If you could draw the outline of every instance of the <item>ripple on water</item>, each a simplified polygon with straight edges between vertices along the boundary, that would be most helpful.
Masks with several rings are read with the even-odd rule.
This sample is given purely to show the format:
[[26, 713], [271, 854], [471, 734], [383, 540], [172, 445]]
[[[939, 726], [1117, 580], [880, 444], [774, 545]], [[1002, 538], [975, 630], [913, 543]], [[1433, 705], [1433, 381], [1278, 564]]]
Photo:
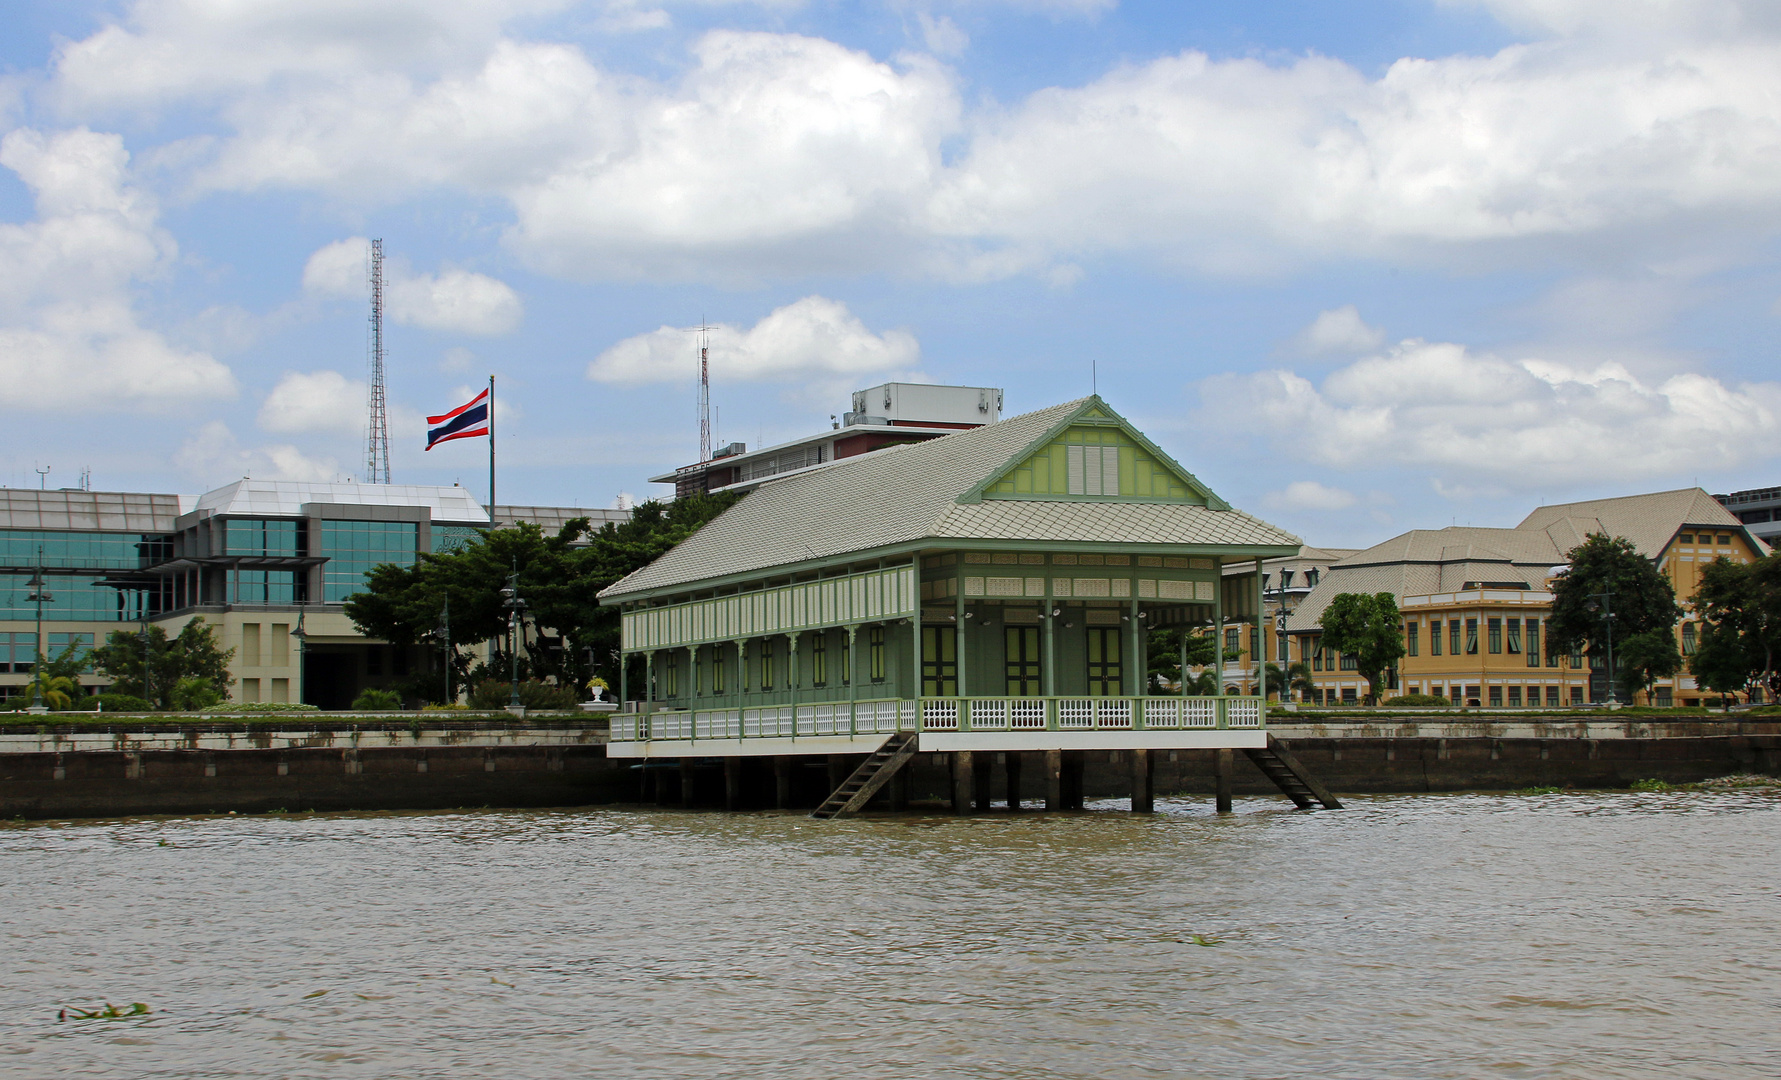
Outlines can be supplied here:
[[[442, 1077], [447, 1076], [927, 1077], [1610, 1077], [1774, 1075], [1773, 1005], [1781, 986], [1771, 927], [1781, 879], [1781, 798], [1770, 792], [1358, 797], [1344, 813], [1294, 813], [1257, 799], [1220, 818], [1199, 803], [1165, 801], [1151, 818], [1109, 810], [1072, 815], [871, 818], [823, 824], [787, 814], [701, 814], [615, 810], [159, 818], [0, 826], [0, 879], [9, 907], [1, 928], [0, 1045], [6, 1076]], [[153, 1012], [137, 1020], [55, 1022], [59, 1007], [147, 1001]]]

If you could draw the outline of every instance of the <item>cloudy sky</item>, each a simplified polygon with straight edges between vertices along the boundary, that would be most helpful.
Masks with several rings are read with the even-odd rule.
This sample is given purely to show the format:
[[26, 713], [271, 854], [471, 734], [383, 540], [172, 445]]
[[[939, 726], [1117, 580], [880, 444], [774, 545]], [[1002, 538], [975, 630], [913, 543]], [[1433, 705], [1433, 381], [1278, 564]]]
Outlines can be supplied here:
[[1328, 0], [1300, 3], [1089, 0], [12, 0], [0, 48], [0, 387], [7, 407], [0, 484], [73, 484], [87, 467], [97, 489], [198, 491], [243, 476], [329, 479], [363, 474], [367, 237], [382, 237], [388, 258], [389, 381], [397, 481], [484, 485], [486, 459], [468, 440], [422, 453], [421, 416], [455, 406], [493, 372], [501, 386], [502, 501], [604, 505], [696, 454], [692, 339], [682, 328], [710, 321], [721, 439], [760, 445], [825, 426], [853, 388], [892, 378], [1003, 386], [1013, 413], [1099, 391], [1229, 500], [1325, 544], [1368, 544], [1405, 528], [1514, 523], [1535, 503], [1699, 484], [1715, 491], [1781, 483], [1781, 6], [1765, 0]]

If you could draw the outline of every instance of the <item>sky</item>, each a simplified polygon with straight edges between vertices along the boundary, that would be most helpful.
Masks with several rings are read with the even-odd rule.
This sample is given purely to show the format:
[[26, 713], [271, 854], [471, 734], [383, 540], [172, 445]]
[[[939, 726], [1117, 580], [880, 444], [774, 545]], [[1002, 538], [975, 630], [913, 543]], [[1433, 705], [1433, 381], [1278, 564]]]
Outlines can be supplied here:
[[1222, 497], [1321, 546], [1366, 546], [1411, 528], [1514, 525], [1536, 504], [1698, 485], [1716, 492], [1781, 484], [1781, 6], [1756, 0], [1329, 0], [1303, 3], [1096, 0], [11, 0], [0, 44], [0, 485], [117, 489], [196, 493], [243, 477], [318, 480], [365, 476], [368, 239], [383, 240], [393, 480], [486, 487], [486, 446], [467, 439], [424, 451], [424, 416], [454, 408], [496, 376], [501, 503], [598, 506], [665, 492], [645, 478], [697, 458], [694, 336], [686, 328], [709, 323], [718, 440], [760, 446], [822, 429], [856, 389], [892, 379], [1003, 387], [1010, 416], [1097, 392]]

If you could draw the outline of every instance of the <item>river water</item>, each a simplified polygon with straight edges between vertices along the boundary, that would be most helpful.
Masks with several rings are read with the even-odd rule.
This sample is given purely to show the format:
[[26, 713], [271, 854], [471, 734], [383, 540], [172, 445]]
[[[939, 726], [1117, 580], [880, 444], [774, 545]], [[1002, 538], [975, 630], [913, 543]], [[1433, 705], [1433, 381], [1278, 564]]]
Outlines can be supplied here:
[[[1267, 1078], [1775, 1077], [1781, 1073], [1781, 795], [1734, 793], [1358, 797], [1345, 812], [1291, 813], [1280, 800], [1247, 800], [1222, 819], [1201, 803], [1162, 803], [1153, 818], [1106, 808], [1081, 814], [811, 821], [797, 816], [621, 810], [172, 818], [0, 825], [0, 1077], [46, 1077], [750, 1077]], [[60, 1009], [145, 1002], [145, 1018], [57, 1021]]]

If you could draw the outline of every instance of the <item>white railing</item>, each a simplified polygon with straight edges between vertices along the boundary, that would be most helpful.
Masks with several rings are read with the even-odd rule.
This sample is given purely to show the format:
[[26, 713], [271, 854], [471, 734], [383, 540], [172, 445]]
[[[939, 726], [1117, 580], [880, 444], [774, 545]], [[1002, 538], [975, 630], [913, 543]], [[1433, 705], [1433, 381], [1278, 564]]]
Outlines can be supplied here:
[[644, 714], [620, 713], [611, 718], [612, 742], [824, 737], [887, 734], [900, 730], [1002, 732], [1052, 730], [1134, 731], [1231, 728], [1256, 730], [1265, 726], [1265, 715], [1259, 697], [1017, 697], [882, 699], [857, 702], [829, 702], [697, 711], [667, 710]]

